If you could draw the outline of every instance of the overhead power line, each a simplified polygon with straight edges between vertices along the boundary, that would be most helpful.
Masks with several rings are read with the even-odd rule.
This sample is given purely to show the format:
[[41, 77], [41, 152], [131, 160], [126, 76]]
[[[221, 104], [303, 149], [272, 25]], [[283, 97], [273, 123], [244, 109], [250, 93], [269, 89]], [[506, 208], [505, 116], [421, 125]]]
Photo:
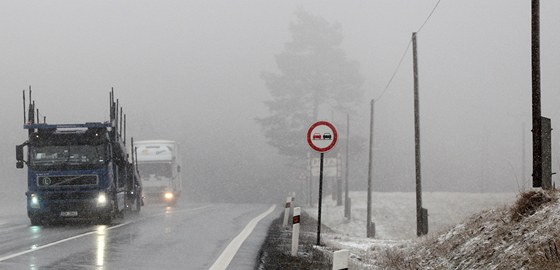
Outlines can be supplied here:
[[409, 49], [412, 42], [412, 39], [410, 39], [405, 50], [404, 51], [397, 66], [393, 72], [392, 75], [389, 80], [380, 96], [376, 99], [374, 100], [380, 101], [383, 96], [388, 89], [397, 73], [400, 68], [405, 57]]
[[437, 2], [428, 16], [424, 22], [421, 26], [416, 32], [419, 33], [429, 20], [434, 13], [438, 6], [441, 0], [438, 0]]
[[[404, 59], [412, 43], [412, 39], [409, 39], [409, 41], [406, 48], [403, 53], [399, 61], [397, 66], [394, 70], [389, 80], [384, 89], [378, 98], [374, 99], [377, 101], [381, 100], [381, 99], [386, 92], [389, 88], [392, 82], [401, 66]], [[439, 5], [441, 1], [442, 0], [438, 0], [429, 14], [426, 19], [416, 32], [417, 33], [419, 33], [427, 23], [432, 16]]]

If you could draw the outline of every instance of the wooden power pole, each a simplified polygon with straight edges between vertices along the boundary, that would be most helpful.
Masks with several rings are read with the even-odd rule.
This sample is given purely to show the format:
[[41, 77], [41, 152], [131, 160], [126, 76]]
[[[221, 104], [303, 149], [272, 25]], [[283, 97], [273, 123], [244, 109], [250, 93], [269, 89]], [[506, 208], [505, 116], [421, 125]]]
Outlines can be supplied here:
[[531, 12], [532, 14], [532, 20], [531, 24], [532, 36], [531, 48], [532, 52], [532, 122], [533, 148], [533, 187], [542, 187], [542, 178], [543, 174], [542, 161], [542, 135], [541, 112], [541, 96], [540, 73], [540, 9], [539, 0], [532, 0]]
[[375, 227], [371, 220], [372, 220], [372, 189], [373, 167], [373, 156], [374, 122], [374, 104], [375, 102], [372, 98], [371, 103], [370, 128], [369, 149], [369, 156], [368, 173], [367, 196], [367, 210], [366, 231], [366, 235], [369, 239], [375, 237]]
[[427, 233], [427, 210], [422, 208], [422, 197], [421, 174], [421, 162], [420, 139], [420, 132], [419, 109], [419, 89], [418, 70], [417, 49], [417, 45], [416, 32], [412, 33], [413, 53], [413, 62], [414, 84], [414, 101], [415, 145], [415, 157], [416, 179], [416, 204], [417, 232], [417, 236], [423, 235]]
[[344, 168], [345, 176], [345, 202], [344, 200], [345, 212], [344, 210], [345, 215], [344, 216], [349, 219], [351, 218], [351, 205], [349, 195], [349, 148], [350, 126], [350, 118], [348, 113], [347, 116], [347, 123], [346, 127], [347, 129], [346, 134], [347, 138], [346, 139], [345, 160], [345, 170]]

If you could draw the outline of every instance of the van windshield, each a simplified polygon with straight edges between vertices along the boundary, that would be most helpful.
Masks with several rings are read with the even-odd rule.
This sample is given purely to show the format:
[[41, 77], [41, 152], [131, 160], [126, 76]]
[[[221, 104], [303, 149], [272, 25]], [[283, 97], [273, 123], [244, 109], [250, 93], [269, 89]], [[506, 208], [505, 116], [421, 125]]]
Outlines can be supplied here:
[[138, 168], [140, 175], [143, 180], [148, 181], [151, 179], [155, 179], [163, 177], [166, 178], [171, 178], [172, 176], [172, 167], [170, 163], [139, 163]]

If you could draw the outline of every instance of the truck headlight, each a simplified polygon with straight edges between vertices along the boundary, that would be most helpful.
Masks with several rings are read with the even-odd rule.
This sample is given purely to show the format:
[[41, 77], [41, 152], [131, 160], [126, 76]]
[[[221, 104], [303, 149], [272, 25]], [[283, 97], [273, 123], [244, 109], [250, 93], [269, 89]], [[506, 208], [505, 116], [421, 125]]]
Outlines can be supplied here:
[[97, 198], [97, 207], [103, 207], [107, 205], [107, 197], [105, 192], [100, 192]]
[[30, 207], [33, 208], [40, 208], [39, 201], [39, 200], [38, 196], [34, 193], [33, 192], [30, 196]]

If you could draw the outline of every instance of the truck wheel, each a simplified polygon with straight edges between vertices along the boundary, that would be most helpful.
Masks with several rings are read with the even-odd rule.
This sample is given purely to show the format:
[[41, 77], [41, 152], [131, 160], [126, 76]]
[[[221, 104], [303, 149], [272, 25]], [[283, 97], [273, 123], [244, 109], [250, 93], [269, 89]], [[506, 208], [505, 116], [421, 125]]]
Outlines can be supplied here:
[[132, 211], [130, 211], [134, 214], [136, 214], [140, 213], [141, 208], [142, 204], [140, 199], [139, 198], [135, 198], [133, 204]]
[[98, 221], [99, 221], [98, 223], [102, 225], [110, 225], [112, 221], [112, 217], [110, 213], [106, 213], [99, 216]]
[[111, 209], [108, 209], [102, 213], [100, 215], [98, 219], [99, 220], [99, 224], [106, 225], [110, 225], [112, 221], [114, 214], [113, 216], [114, 210], [112, 206]]
[[38, 226], [43, 225], [43, 223], [41, 219], [36, 217], [30, 217], [30, 222], [32, 226]]

